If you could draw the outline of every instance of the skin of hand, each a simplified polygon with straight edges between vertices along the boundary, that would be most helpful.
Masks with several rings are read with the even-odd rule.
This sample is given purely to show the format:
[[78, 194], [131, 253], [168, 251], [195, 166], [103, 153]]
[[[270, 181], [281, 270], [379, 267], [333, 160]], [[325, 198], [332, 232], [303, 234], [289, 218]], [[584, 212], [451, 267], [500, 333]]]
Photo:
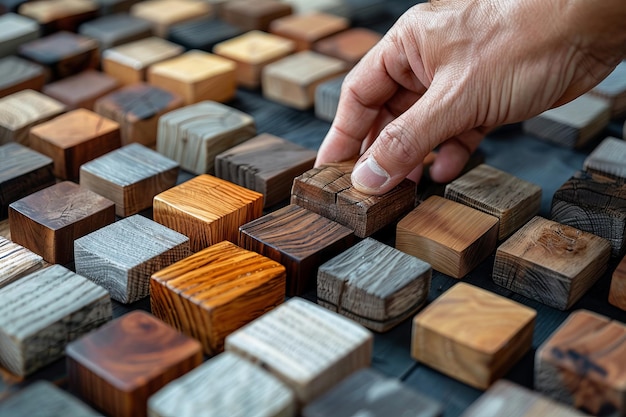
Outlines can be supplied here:
[[351, 181], [357, 190], [370, 194], [382, 194], [390, 190], [406, 177], [418, 182], [423, 170], [422, 162], [430, 151], [438, 147], [437, 157], [430, 168], [430, 176], [435, 181], [448, 182], [458, 175], [487, 132], [495, 126], [522, 121], [548, 109], [567, 103], [590, 89], [607, 76], [626, 55], [626, 1], [620, 0], [434, 0], [411, 7], [396, 23], [382, 39], [347, 76], [343, 84], [336, 116], [319, 150], [315, 166], [357, 158]]

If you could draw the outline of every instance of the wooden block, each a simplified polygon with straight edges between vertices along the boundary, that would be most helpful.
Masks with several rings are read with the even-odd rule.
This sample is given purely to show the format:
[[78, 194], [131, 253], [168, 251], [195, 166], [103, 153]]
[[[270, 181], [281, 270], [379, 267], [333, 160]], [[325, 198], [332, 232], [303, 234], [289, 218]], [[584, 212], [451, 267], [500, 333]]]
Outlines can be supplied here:
[[45, 263], [40, 256], [21, 246], [12, 242], [5, 238], [0, 236], [0, 288], [1, 288], [23, 277], [44, 267]]
[[462, 278], [473, 269], [496, 249], [498, 230], [498, 218], [459, 203], [436, 196], [431, 196], [398, 222], [396, 232], [396, 248], [431, 264], [434, 270], [441, 272], [455, 278]]
[[0, 16], [0, 57], [4, 57], [17, 54], [18, 49], [21, 44], [38, 39], [40, 34], [38, 23], [32, 19], [13, 13], [8, 13]]
[[70, 391], [77, 394], [98, 409], [108, 414], [123, 417], [138, 417], [146, 416], [148, 398], [168, 383], [190, 371], [202, 362], [201, 346], [198, 342], [180, 333], [148, 313], [141, 311], [133, 311], [68, 345], [66, 349], [68, 377]]
[[262, 82], [263, 94], [266, 98], [297, 109], [306, 110], [313, 106], [316, 87], [323, 82], [346, 72], [348, 67], [343, 61], [314, 52], [308, 51], [303, 51], [266, 65], [262, 73]]
[[81, 23], [88, 21], [97, 17], [99, 9], [98, 4], [92, 0], [47, 0], [45, 1], [29, 1], [23, 4], [19, 8], [19, 13], [30, 18], [35, 20], [39, 23], [44, 34], [50, 34], [59, 31], [63, 31], [76, 32]]
[[260, 87], [262, 70], [267, 65], [291, 54], [295, 49], [295, 42], [278, 36], [255, 30], [218, 44], [214, 47], [214, 53], [232, 60], [236, 63], [237, 84], [252, 89]]
[[305, 15], [317, 12], [346, 18], [348, 10], [347, 5], [345, 0], [317, 0], [314, 2], [303, 0], [283, 0], [287, 3], [291, 5], [296, 15]]
[[442, 407], [436, 402], [404, 385], [398, 380], [386, 377], [376, 371], [367, 368], [355, 372], [325, 394], [305, 407], [302, 412], [302, 417], [326, 417], [331, 415], [335, 417], [349, 417], [361, 415], [371, 417], [379, 417], [411, 415], [417, 417], [437, 417], [441, 415]]
[[622, 359], [626, 353], [626, 326], [622, 323], [586, 310], [580, 310], [572, 313], [550, 337], [539, 347], [535, 356], [535, 389], [559, 401], [573, 406], [594, 415], [626, 415], [626, 401], [624, 377], [626, 366]]
[[55, 176], [62, 179], [77, 179], [81, 165], [93, 159], [103, 155], [121, 146], [120, 131], [120, 125], [116, 122], [89, 110], [80, 108], [61, 115], [49, 121], [37, 125], [30, 130], [30, 146], [35, 150], [53, 159], [54, 163], [53, 171]]
[[231, 60], [198, 50], [192, 50], [174, 58], [154, 64], [148, 70], [147, 78], [150, 84], [181, 95], [187, 105], [206, 100], [224, 102], [233, 98], [236, 91], [236, 64]]
[[626, 256], [620, 262], [616, 268], [613, 273], [610, 288], [609, 297], [608, 299], [609, 303], [623, 310], [626, 310]]
[[377, 44], [383, 36], [377, 32], [364, 28], [352, 28], [328, 37], [314, 43], [312, 49], [317, 52], [340, 59], [346, 62], [352, 67], [376, 44]]
[[387, 20], [393, 17], [389, 10], [388, 3], [384, 0], [342, 0], [342, 5], [345, 10], [345, 17], [351, 21], [353, 27], [370, 27]]
[[72, 261], [74, 257], [73, 245], [75, 240], [113, 222], [115, 218], [114, 203], [72, 182], [64, 181], [27, 196], [9, 205], [9, 217], [11, 236], [14, 242], [21, 245], [42, 256], [46, 262], [64, 264]]
[[189, 237], [191, 251], [196, 252], [216, 243], [226, 240], [237, 243], [239, 226], [262, 216], [263, 198], [261, 194], [209, 175], [203, 174], [154, 196], [153, 211], [154, 220]]
[[264, 133], [225, 151], [215, 157], [215, 166], [216, 176], [263, 194], [265, 207], [270, 207], [289, 199], [293, 178], [312, 168], [316, 156], [316, 152], [279, 137]]
[[120, 13], [113, 15], [103, 16], [93, 20], [83, 23], [78, 30], [80, 34], [94, 38], [98, 40], [101, 51], [120, 45], [146, 38], [152, 36], [152, 23], [144, 19], [133, 16], [126, 13]]
[[6, 220], [4, 220], [0, 221], [0, 236], [10, 240], [11, 239], [10, 232], [9, 222], [7, 218]]
[[296, 408], [295, 397], [291, 390], [275, 377], [235, 354], [229, 352], [225, 352], [201, 365], [184, 376], [168, 384], [149, 399], [148, 404], [149, 415], [161, 417], [196, 417], [198, 410], [202, 410], [202, 416], [209, 417], [229, 416], [234, 417], [254, 416], [259, 417], [294, 417]]
[[485, 389], [509, 371], [518, 360], [528, 352], [531, 347], [536, 311], [530, 308], [480, 288], [464, 283], [458, 283], [437, 298], [414, 317], [411, 350], [411, 357], [455, 379], [480, 389]]
[[226, 339], [226, 350], [231, 351], [251, 360], [279, 378], [293, 390], [300, 405], [305, 405], [318, 397], [344, 378], [356, 371], [370, 365], [372, 352], [373, 338], [371, 333], [359, 325], [339, 315], [298, 297], [291, 299], [275, 309], [230, 335]]
[[32, 193], [47, 187], [53, 185], [56, 181], [52, 172], [53, 162], [50, 158], [16, 143], [8, 143], [5, 145], [0, 146], [0, 219], [7, 218], [9, 204], [22, 198]]
[[583, 169], [588, 172], [626, 181], [626, 141], [613, 137], [607, 137], [590, 153], [584, 161]]
[[314, 106], [315, 116], [323, 121], [332, 122], [335, 117], [337, 109], [342, 85], [346, 75], [341, 75], [321, 83], [316, 87], [315, 91]]
[[42, 67], [29, 61], [23, 59], [16, 56], [9, 56], [0, 59], [0, 98], [24, 90], [28, 89], [40, 91], [43, 87], [45, 82], [45, 74]]
[[626, 61], [622, 61], [608, 76], [589, 92], [594, 96], [599, 97], [605, 100], [609, 103], [611, 110], [611, 118], [617, 118], [626, 115]]
[[29, 0], [0, 0], [0, 10], [4, 10], [7, 12], [12, 12], [17, 13], [18, 10], [20, 5], [27, 2]]
[[138, 83], [121, 88], [96, 100], [94, 107], [95, 112], [119, 123], [121, 131], [121, 144], [126, 145], [132, 143], [138, 143], [152, 148], [156, 142], [158, 121], [161, 116], [184, 105], [181, 96], [157, 87], [142, 83]]
[[174, 25], [170, 28], [168, 40], [183, 46], [188, 50], [198, 49], [209, 52], [212, 51], [214, 46], [219, 43], [240, 35], [245, 32], [238, 27], [214, 18], [205, 18], [203, 19], [195, 20]]
[[116, 215], [120, 217], [130, 216], [151, 207], [154, 196], [174, 186], [178, 178], [179, 166], [176, 162], [140, 144], [130, 144], [86, 163], [81, 166], [80, 175], [80, 185], [89, 189], [101, 195], [114, 202], [116, 206]]
[[317, 301], [320, 305], [345, 316], [376, 332], [386, 332], [407, 318], [412, 316], [425, 304], [430, 288], [432, 270], [428, 263], [370, 238], [369, 237], [328, 261], [319, 267], [317, 277]]
[[256, 134], [256, 128], [254, 120], [251, 116], [233, 108], [216, 102], [204, 101], [193, 105], [189, 105], [164, 115], [159, 119], [156, 149], [160, 153], [178, 162], [183, 169], [196, 174], [215, 173], [215, 159], [217, 155], [250, 138]]
[[271, 22], [276, 19], [291, 15], [293, 11], [290, 4], [274, 0], [237, 0], [227, 2], [220, 8], [220, 18], [225, 21], [231, 24], [239, 27], [246, 31], [258, 30], [261, 31], [268, 31]]
[[586, 173], [579, 170], [554, 193], [551, 210], [551, 219], [557, 222], [571, 226], [607, 239], [612, 245], [612, 256], [622, 256], [626, 251], [626, 240], [624, 236], [626, 229], [626, 185], [624, 181], [612, 179], [601, 175]]
[[289, 205], [241, 226], [239, 236], [239, 245], [246, 249], [254, 251], [275, 260], [285, 266], [287, 270], [287, 295], [291, 296], [301, 294], [307, 290], [315, 287], [315, 281], [318, 267], [351, 246], [355, 237], [351, 230], [339, 224], [308, 210], [295, 205]]
[[207, 2], [190, 0], [149, 0], [136, 3], [131, 7], [130, 14], [150, 21], [153, 25], [153, 30], [156, 35], [163, 38], [167, 37], [171, 26], [175, 24], [193, 20], [210, 16], [212, 12], [211, 6]]
[[132, 6], [142, 0], [96, 0], [96, 2], [99, 6], [100, 14], [102, 16], [119, 13], [125, 13], [129, 12]]
[[129, 85], [145, 81], [147, 80], [147, 70], [149, 66], [158, 62], [172, 58], [183, 53], [184, 49], [183, 47], [157, 37], [150, 37], [102, 51], [102, 68], [105, 73], [116, 78], [124, 85]]
[[607, 240], [565, 225], [536, 216], [497, 248], [493, 271], [493, 279], [495, 283], [515, 292], [557, 309], [566, 310], [579, 300], [603, 274], [610, 257], [611, 248]]
[[327, 37], [345, 30], [349, 27], [349, 22], [347, 19], [327, 13], [317, 12], [309, 12], [286, 16], [272, 21], [269, 27], [270, 32], [283, 37], [296, 41], [296, 51], [310, 50], [315, 42]]
[[0, 365], [17, 375], [25, 376], [62, 357], [66, 344], [110, 320], [112, 316], [112, 307], [110, 297], [104, 289], [90, 282], [85, 278], [60, 265], [53, 266], [34, 272], [0, 289], [0, 297], [3, 301], [0, 306]]
[[286, 278], [285, 267], [266, 257], [239, 247], [227, 241], [223, 241], [205, 249], [168, 267], [154, 273], [150, 282], [150, 292], [151, 310], [156, 316], [189, 336], [201, 342], [206, 355], [215, 355], [224, 350], [224, 339], [234, 331], [264, 314], [283, 302], [285, 298]]
[[92, 111], [96, 100], [112, 92], [118, 88], [120, 84], [118, 80], [106, 74], [93, 70], [87, 70], [82, 72], [48, 84], [43, 87], [43, 93], [65, 104], [69, 110], [80, 108], [84, 108]]
[[498, 239], [503, 240], [521, 227], [538, 213], [541, 205], [541, 187], [510, 174], [485, 164], [481, 164], [448, 184], [445, 189], [445, 198], [462, 203], [468, 206], [492, 215], [499, 219], [499, 230]]

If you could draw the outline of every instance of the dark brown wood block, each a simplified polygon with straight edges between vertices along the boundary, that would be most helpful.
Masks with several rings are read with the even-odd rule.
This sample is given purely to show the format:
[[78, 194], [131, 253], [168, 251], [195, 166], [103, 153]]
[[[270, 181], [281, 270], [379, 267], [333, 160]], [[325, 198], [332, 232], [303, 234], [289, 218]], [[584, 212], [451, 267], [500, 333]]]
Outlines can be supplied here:
[[152, 36], [152, 23], [144, 19], [124, 13], [117, 13], [119, 14], [105, 16], [83, 23], [78, 30], [81, 35], [88, 36], [97, 39], [99, 43], [100, 51], [103, 51], [112, 47], [128, 43]]
[[31, 62], [15, 56], [10, 56], [0, 59], [0, 98], [27, 89], [39, 91], [43, 88], [45, 81], [45, 73], [43, 67]]
[[50, 83], [43, 87], [43, 93], [65, 104], [69, 110], [80, 108], [84, 108], [92, 111], [96, 100], [116, 90], [120, 85], [119, 81], [115, 78], [94, 70], [88, 70], [78, 74]]
[[152, 23], [154, 34], [164, 39], [168, 36], [171, 26], [180, 23], [208, 17], [212, 14], [212, 9], [210, 4], [205, 1], [183, 0], [149, 0], [139, 2], [133, 5], [130, 10], [131, 15], [150, 21]]
[[314, 43], [312, 49], [317, 52], [340, 59], [346, 62], [352, 67], [376, 44], [377, 44], [383, 36], [377, 32], [364, 28], [352, 28], [328, 37]]
[[583, 165], [583, 169], [588, 172], [626, 181], [626, 141], [612, 137], [607, 137], [591, 152], [585, 160]]
[[316, 213], [292, 204], [243, 225], [239, 228], [239, 245], [246, 249], [254, 251], [275, 260], [285, 266], [287, 270], [287, 295], [298, 295], [309, 289], [314, 288], [318, 266], [347, 249], [353, 244], [354, 236], [351, 230]]
[[220, 18], [225, 21], [231, 24], [239, 27], [246, 31], [258, 30], [263, 31], [267, 31], [272, 21], [279, 18], [291, 15], [293, 11], [290, 4], [273, 0], [236, 0], [226, 2], [220, 9]]
[[200, 343], [186, 336], [149, 314], [141, 311], [133, 311], [68, 345], [66, 349], [69, 386], [70, 390], [98, 409], [108, 414], [123, 417], [147, 416], [147, 402], [149, 397], [171, 381], [183, 375], [202, 363], [202, 353]]
[[270, 32], [296, 41], [296, 51], [302, 51], [311, 49], [314, 43], [324, 38], [345, 30], [349, 27], [349, 22], [347, 19], [327, 13], [317, 12], [307, 12], [309, 13], [296, 14], [287, 16], [273, 20], [270, 24], [269, 29]]
[[18, 8], [21, 15], [27, 16], [37, 21], [40, 25], [44, 34], [62, 31], [76, 32], [81, 23], [88, 21], [97, 17], [99, 10], [98, 4], [94, 1], [90, 0], [49, 0], [45, 1], [30, 1], [23, 4]]
[[14, 242], [27, 248], [43, 257], [47, 262], [65, 264], [73, 260], [74, 256], [74, 240], [109, 224], [115, 220], [115, 214], [114, 203], [72, 182], [61, 182], [25, 197], [9, 205], [9, 218], [11, 237]]
[[626, 311], [626, 256], [620, 262], [614, 271], [612, 277], [609, 295], [609, 303], [621, 309]]
[[19, 46], [23, 43], [39, 38], [40, 32], [39, 26], [37, 22], [29, 18], [13, 13], [9, 13], [0, 16], [0, 57], [4, 57], [16, 54]]

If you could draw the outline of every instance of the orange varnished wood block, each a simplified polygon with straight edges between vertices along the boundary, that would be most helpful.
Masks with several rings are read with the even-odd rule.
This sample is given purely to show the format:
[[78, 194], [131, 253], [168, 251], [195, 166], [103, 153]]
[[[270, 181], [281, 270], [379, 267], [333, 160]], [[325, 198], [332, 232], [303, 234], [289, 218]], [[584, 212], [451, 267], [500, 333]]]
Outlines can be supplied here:
[[609, 295], [609, 303], [623, 310], [626, 310], [626, 256], [620, 262], [614, 271], [612, 277]]
[[312, 12], [308, 13], [291, 15], [274, 20], [270, 24], [269, 29], [271, 33], [296, 41], [297, 45], [297, 51], [301, 51], [311, 49], [314, 43], [324, 38], [347, 29], [349, 26], [349, 21], [345, 18], [326, 13], [318, 12]]
[[273, 0], [233, 0], [226, 1], [220, 9], [220, 18], [225, 21], [244, 30], [249, 31], [256, 30], [267, 31], [272, 21], [279, 18], [291, 15], [293, 10], [290, 4], [284, 2]]
[[113, 77], [94, 70], [87, 70], [75, 75], [50, 83], [43, 87], [43, 93], [65, 104], [69, 110], [80, 108], [85, 108], [92, 111], [97, 99], [113, 91], [119, 87], [120, 83]]
[[202, 18], [207, 17], [213, 12], [210, 3], [204, 1], [184, 0], [149, 0], [140, 2], [131, 7], [130, 14], [152, 22], [154, 32], [158, 37], [166, 38], [172, 25]]
[[340, 59], [353, 66], [375, 45], [380, 41], [382, 35], [377, 32], [364, 28], [352, 28], [328, 37], [314, 43], [312, 49], [317, 52]]

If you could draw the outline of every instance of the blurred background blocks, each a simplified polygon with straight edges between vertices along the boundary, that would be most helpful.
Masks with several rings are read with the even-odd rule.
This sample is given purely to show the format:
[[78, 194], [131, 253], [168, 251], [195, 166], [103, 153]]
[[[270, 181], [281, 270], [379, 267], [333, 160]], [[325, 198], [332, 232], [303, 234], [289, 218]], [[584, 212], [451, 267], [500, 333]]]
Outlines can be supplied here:
[[119, 87], [119, 83], [117, 79], [100, 72], [93, 70], [87, 70], [82, 72], [51, 83], [46, 84], [43, 88], [43, 93], [65, 104], [69, 110], [80, 108], [84, 108], [89, 110], [93, 110], [95, 102], [99, 98], [112, 92]]
[[39, 91], [41, 91], [45, 82], [45, 74], [43, 68], [39, 65], [15, 56], [8, 56], [0, 59], [0, 98], [20, 91], [29, 89]]
[[37, 21], [41, 27], [43, 33], [48, 34], [53, 32], [62, 31], [76, 32], [81, 23], [98, 17], [99, 8], [97, 2], [90, 0], [47, 0], [45, 1], [28, 1], [21, 5], [18, 10], [21, 15], [29, 17]]
[[19, 45], [26, 42], [38, 39], [40, 35], [40, 29], [37, 22], [29, 18], [13, 13], [8, 13], [0, 16], [0, 57], [4, 57], [17, 54]]
[[82, 35], [88, 36], [97, 40], [101, 51], [120, 45], [146, 38], [152, 36], [152, 25], [149, 21], [124, 13], [120, 13], [112, 15], [104, 16], [84, 23], [79, 27], [78, 32]]
[[369, 29], [363, 28], [351, 28], [318, 41], [314, 43], [312, 49], [317, 52], [340, 59], [345, 62], [351, 67], [357, 64], [364, 55], [375, 45], [382, 39], [382, 35]]
[[19, 245], [14, 243], [7, 239], [0, 236], [0, 288], [4, 287], [20, 278], [45, 267], [45, 263], [42, 257]]
[[201, 18], [208, 17], [212, 11], [210, 4], [204, 1], [184, 0], [149, 0], [136, 3], [131, 7], [130, 12], [131, 15], [150, 21], [153, 25], [153, 30], [156, 35], [162, 38], [166, 38], [172, 25]]
[[620, 117], [626, 115], [626, 61], [622, 61], [610, 74], [590, 91], [590, 94], [604, 99], [609, 103], [611, 110], [611, 117], [614, 118]]
[[626, 141], [612, 137], [607, 137], [588, 155], [584, 161], [583, 169], [588, 172], [594, 174], [598, 174], [626, 181]]
[[204, 51], [211, 52], [216, 44], [238, 36], [245, 32], [238, 27], [230, 24], [218, 19], [210, 17], [177, 24], [172, 26], [169, 31], [168, 40], [184, 47], [188, 50], [198, 49]]
[[291, 5], [284, 2], [273, 0], [232, 0], [224, 3], [220, 10], [219, 16], [222, 20], [240, 28], [245, 31], [259, 30], [267, 32], [272, 21], [282, 17], [291, 15], [293, 11]]
[[327, 13], [310, 11], [312, 12], [291, 15], [276, 19], [271, 22], [269, 27], [269, 31], [274, 34], [296, 41], [296, 51], [310, 50], [315, 42], [324, 38], [342, 31], [348, 29], [350, 23], [347, 19]]
[[99, 6], [100, 15], [103, 16], [111, 14], [129, 12], [131, 7], [136, 3], [137, 3], [141, 0], [96, 0], [96, 2]]

